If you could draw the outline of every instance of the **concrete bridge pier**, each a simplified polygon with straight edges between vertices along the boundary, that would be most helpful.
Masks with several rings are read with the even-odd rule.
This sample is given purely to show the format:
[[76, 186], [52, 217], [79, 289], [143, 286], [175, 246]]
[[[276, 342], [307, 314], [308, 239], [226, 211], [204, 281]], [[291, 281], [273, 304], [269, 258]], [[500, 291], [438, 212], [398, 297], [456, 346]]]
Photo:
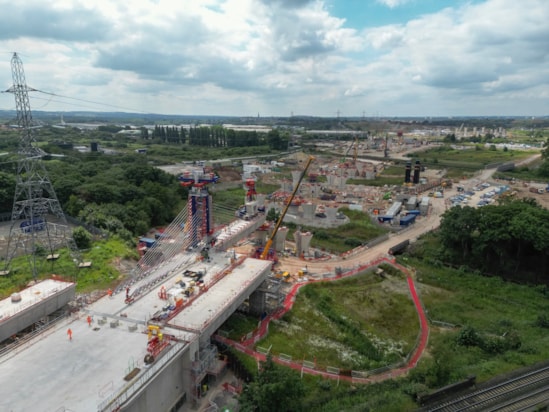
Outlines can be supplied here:
[[260, 289], [258, 289], [251, 294], [249, 298], [249, 314], [260, 317], [266, 310], [266, 292]]

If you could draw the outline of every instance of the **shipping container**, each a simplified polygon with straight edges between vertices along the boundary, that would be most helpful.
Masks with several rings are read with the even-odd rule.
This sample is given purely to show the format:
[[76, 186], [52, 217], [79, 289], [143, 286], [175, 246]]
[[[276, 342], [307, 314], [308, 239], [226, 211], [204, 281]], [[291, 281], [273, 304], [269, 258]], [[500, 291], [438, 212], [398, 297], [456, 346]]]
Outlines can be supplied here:
[[403, 226], [407, 226], [415, 222], [416, 216], [417, 215], [410, 214], [400, 218], [400, 225]]

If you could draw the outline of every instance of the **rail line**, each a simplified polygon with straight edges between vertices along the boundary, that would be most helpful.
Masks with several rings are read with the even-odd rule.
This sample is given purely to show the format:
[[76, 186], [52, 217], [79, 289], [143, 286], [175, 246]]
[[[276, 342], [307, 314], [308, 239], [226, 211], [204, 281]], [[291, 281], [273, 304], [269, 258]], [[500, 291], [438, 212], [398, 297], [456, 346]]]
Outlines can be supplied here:
[[530, 407], [549, 400], [549, 366], [545, 366], [539, 369], [508, 380], [499, 384], [464, 395], [458, 397], [452, 400], [444, 402], [429, 409], [429, 412], [438, 412], [485, 411], [516, 411], [526, 407]]

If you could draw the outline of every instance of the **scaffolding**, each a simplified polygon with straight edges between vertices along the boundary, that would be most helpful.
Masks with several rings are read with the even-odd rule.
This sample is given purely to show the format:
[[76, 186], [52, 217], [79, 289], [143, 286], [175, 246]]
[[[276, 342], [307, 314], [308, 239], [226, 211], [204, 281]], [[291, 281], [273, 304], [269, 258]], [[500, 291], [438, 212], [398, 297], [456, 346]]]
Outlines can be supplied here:
[[191, 368], [193, 383], [194, 386], [192, 395], [193, 403], [197, 404], [200, 398], [205, 395], [208, 389], [208, 385], [205, 382], [209, 376], [216, 380], [219, 375], [225, 370], [227, 363], [225, 359], [220, 359], [217, 347], [214, 345], [210, 344], [199, 350], [197, 354], [197, 360], [193, 361]]

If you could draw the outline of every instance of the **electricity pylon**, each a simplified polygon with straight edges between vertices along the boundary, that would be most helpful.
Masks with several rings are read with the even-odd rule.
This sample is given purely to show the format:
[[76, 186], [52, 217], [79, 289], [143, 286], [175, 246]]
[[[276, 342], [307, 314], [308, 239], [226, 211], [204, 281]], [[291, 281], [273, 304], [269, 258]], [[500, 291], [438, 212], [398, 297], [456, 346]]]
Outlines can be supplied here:
[[71, 252], [71, 256], [78, 252], [65, 216], [46, 171], [42, 158], [46, 153], [40, 148], [36, 146], [33, 121], [30, 106], [28, 91], [36, 91], [27, 87], [22, 62], [15, 52], [11, 60], [13, 84], [7, 91], [14, 94], [17, 114], [17, 127], [20, 133], [20, 139], [18, 153], [16, 183], [6, 258], [6, 271], [15, 256], [24, 254], [28, 257], [34, 280], [38, 277], [39, 268], [45, 257], [39, 260], [37, 258], [40, 253], [46, 253], [51, 259], [55, 259], [54, 252], [57, 248], [67, 246]]

